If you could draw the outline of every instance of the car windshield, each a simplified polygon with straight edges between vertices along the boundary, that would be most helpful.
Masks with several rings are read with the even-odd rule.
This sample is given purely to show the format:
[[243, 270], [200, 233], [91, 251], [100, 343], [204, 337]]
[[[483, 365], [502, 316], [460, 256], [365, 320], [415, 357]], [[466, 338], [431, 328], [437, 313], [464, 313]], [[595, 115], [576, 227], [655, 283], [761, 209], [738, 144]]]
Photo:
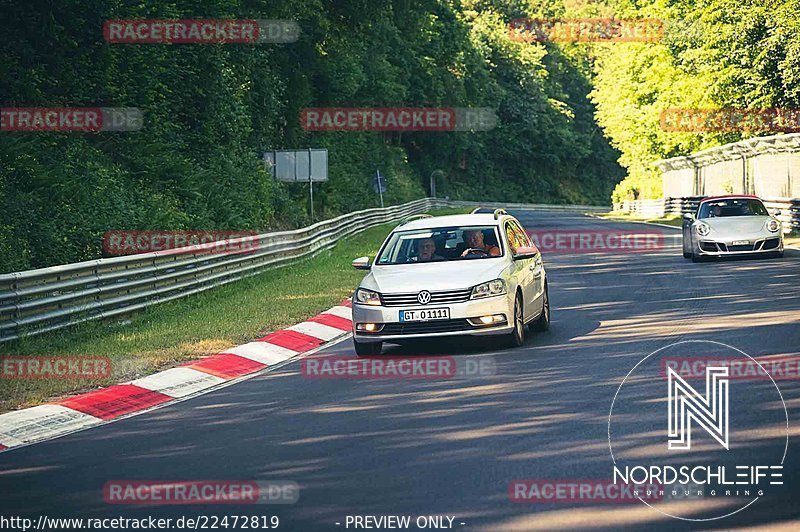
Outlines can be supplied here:
[[767, 216], [768, 212], [761, 201], [756, 199], [738, 198], [740, 199], [733, 199], [715, 200], [706, 202], [701, 205], [699, 211], [698, 218], [702, 219], [707, 218], [742, 216]]
[[375, 263], [379, 265], [408, 264], [427, 262], [438, 262], [492, 258], [502, 255], [502, 245], [495, 226], [467, 226], [465, 227], [449, 227], [401, 231], [397, 231], [392, 234], [380, 253]]

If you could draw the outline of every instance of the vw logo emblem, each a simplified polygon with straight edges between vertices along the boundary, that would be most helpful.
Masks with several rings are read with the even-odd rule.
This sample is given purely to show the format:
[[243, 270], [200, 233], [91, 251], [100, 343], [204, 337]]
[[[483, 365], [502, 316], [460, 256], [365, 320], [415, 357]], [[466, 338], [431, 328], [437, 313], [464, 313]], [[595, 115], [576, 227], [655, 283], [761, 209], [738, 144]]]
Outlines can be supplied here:
[[431, 299], [431, 295], [429, 291], [424, 290], [418, 293], [417, 299], [420, 304], [425, 305], [429, 303]]

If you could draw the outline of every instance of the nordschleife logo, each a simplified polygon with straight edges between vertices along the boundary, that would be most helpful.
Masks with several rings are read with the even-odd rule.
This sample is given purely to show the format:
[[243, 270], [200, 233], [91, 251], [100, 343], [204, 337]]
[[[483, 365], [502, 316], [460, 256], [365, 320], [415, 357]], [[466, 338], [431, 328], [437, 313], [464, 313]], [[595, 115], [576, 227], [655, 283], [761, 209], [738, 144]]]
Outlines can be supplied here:
[[[781, 391], [760, 363], [769, 363], [770, 356], [755, 358], [729, 345], [711, 341], [683, 341], [661, 348], [640, 360], [622, 380], [612, 400], [608, 420], [608, 444], [612, 460], [611, 481], [617, 485], [632, 486], [636, 497], [644, 504], [665, 515], [688, 521], [704, 521], [729, 518], [728, 524], [735, 524], [736, 514], [783, 489], [784, 479], [783, 470], [788, 448], [788, 415]], [[753, 365], [760, 368], [751, 379], [731, 378], [731, 370], [743, 365]]]
[[728, 367], [706, 366], [706, 384], [705, 395], [701, 394], [676, 373], [674, 369], [668, 368], [668, 449], [691, 449], [692, 421], [702, 428], [722, 445], [725, 449], [729, 449], [729, 419], [728, 410], [729, 398], [728, 394], [729, 390]]

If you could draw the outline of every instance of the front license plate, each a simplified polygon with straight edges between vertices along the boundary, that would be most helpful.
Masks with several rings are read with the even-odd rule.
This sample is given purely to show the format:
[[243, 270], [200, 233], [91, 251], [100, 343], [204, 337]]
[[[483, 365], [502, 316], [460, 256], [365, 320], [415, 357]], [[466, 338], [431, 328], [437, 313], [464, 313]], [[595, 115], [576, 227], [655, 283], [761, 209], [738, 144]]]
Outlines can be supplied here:
[[746, 245], [750, 244], [750, 241], [748, 240], [740, 240], [738, 241], [732, 241], [732, 245], [736, 246], [737, 245]]
[[443, 320], [450, 319], [449, 308], [430, 308], [432, 309], [408, 310], [401, 310], [399, 316], [399, 321], [402, 322], [427, 321], [432, 320]]

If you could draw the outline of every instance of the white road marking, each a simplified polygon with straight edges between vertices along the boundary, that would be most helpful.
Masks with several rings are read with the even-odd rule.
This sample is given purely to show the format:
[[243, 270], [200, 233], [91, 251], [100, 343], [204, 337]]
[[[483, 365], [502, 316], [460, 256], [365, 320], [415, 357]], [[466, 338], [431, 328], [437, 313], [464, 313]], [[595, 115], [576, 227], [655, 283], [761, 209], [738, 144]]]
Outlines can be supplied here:
[[174, 368], [132, 381], [131, 384], [153, 391], [174, 397], [183, 397], [214, 386], [226, 381], [225, 379], [189, 368], [183, 367]]

